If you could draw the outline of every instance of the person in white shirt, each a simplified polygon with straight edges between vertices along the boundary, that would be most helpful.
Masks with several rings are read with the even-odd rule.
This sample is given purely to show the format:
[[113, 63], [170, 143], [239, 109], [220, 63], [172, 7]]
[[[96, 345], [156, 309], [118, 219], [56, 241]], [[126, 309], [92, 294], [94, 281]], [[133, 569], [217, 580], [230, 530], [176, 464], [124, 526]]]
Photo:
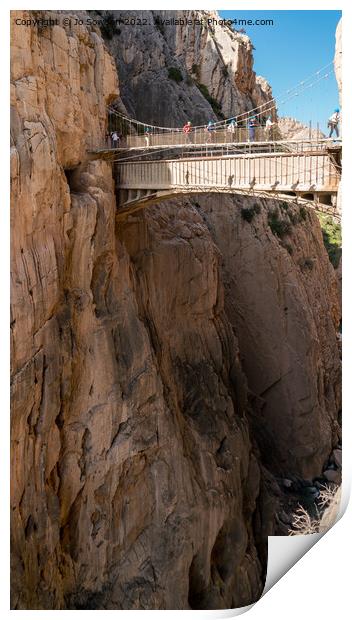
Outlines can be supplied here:
[[266, 121], [265, 126], [265, 133], [268, 141], [272, 139], [272, 132], [274, 123], [272, 122], [271, 117], [272, 116], [269, 116]]
[[328, 127], [330, 130], [329, 138], [332, 138], [333, 132], [335, 131], [337, 139], [339, 136], [339, 125], [340, 117], [339, 110], [340, 109], [336, 108], [333, 113], [330, 117], [328, 121]]
[[151, 137], [150, 128], [148, 127], [145, 128], [144, 138], [145, 142], [145, 146], [148, 147], [150, 146], [150, 139]]
[[119, 143], [120, 139], [120, 138], [117, 132], [115, 131], [111, 133], [112, 145], [113, 148], [118, 148]]
[[236, 119], [232, 118], [229, 123], [227, 127], [227, 133], [229, 136], [229, 141], [232, 142], [235, 140], [235, 135], [237, 126], [237, 122]]

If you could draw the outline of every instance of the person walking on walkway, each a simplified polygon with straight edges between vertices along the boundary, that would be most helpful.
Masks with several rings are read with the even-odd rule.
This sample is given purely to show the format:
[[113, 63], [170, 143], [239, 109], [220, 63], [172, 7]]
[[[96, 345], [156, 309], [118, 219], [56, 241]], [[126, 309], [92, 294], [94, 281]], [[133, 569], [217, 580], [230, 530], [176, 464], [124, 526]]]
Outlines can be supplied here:
[[206, 130], [208, 134], [206, 140], [207, 143], [212, 142], [213, 142], [213, 133], [211, 133], [215, 130], [215, 126], [213, 121], [209, 121], [207, 126], [206, 129]]
[[328, 121], [328, 127], [330, 130], [329, 138], [332, 138], [333, 132], [335, 131], [337, 139], [339, 136], [339, 123], [340, 119], [339, 108], [336, 108], [333, 113], [330, 117]]
[[146, 148], [150, 146], [151, 137], [150, 128], [148, 127], [146, 127], [144, 136]]
[[236, 141], [235, 140], [235, 136], [237, 125], [237, 123], [235, 119], [233, 118], [231, 119], [230, 120], [229, 124], [227, 127], [227, 133], [229, 137], [229, 141], [232, 142]]
[[115, 131], [114, 130], [111, 134], [112, 144], [112, 148], [118, 148], [120, 140], [120, 138], [117, 132]]
[[249, 135], [248, 141], [252, 141], [251, 142], [255, 140], [255, 132], [256, 120], [254, 116], [253, 116], [249, 118], [248, 123], [248, 137]]
[[266, 140], [269, 141], [273, 139], [273, 126], [274, 124], [271, 119], [271, 116], [269, 116], [266, 121], [265, 126], [265, 130]]
[[183, 127], [183, 132], [185, 135], [187, 141], [191, 141], [190, 135], [192, 128], [191, 123], [189, 120]]

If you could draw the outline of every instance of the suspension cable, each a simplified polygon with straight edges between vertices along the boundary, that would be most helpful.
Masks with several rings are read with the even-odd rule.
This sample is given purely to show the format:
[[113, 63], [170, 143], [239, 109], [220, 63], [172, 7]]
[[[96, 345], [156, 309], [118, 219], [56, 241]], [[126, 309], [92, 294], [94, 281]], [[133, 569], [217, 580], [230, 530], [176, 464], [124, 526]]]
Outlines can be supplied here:
[[[220, 121], [214, 122], [212, 126], [219, 126], [226, 125], [227, 122], [231, 120], [242, 120], [250, 116], [257, 117], [272, 110], [276, 109], [276, 100], [282, 96], [289, 95], [289, 96], [279, 102], [282, 105], [294, 97], [299, 95], [309, 88], [310, 88], [319, 83], [322, 79], [326, 79], [333, 71], [333, 69], [329, 70], [326, 74], [320, 75], [324, 69], [333, 65], [333, 61], [332, 61], [302, 81], [292, 88], [285, 91], [277, 97], [269, 100], [258, 106], [247, 111]], [[168, 127], [155, 125], [139, 121], [136, 119], [132, 119], [126, 115], [119, 112], [110, 106], [107, 106], [108, 111], [135, 125], [139, 125], [154, 130], [161, 130], [161, 132], [167, 132], [180, 131], [180, 129], [175, 127]], [[192, 127], [193, 130], [204, 128], [207, 125], [197, 125]], [[318, 76], [310, 84], [306, 85], [314, 76]], [[269, 108], [266, 107], [273, 103]]]

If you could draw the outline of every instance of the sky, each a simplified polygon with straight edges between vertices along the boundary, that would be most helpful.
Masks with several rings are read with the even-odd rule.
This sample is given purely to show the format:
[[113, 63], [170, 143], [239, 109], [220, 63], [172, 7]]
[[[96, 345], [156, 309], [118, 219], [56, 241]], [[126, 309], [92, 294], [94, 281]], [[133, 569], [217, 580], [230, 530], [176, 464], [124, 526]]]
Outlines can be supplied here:
[[[234, 25], [234, 29], [244, 28], [254, 44], [254, 71], [268, 80], [273, 90], [273, 94], [277, 101], [280, 116], [289, 116], [308, 124], [310, 120], [315, 128], [318, 122], [320, 129], [326, 133], [327, 119], [339, 105], [336, 80], [333, 71], [327, 78], [323, 78], [310, 88], [305, 87], [332, 70], [332, 64], [316, 76], [316, 72], [334, 60], [336, 26], [341, 16], [341, 11], [334, 10], [326, 11], [239, 11], [219, 11], [221, 17], [228, 19], [253, 19], [272, 19], [275, 25], [258, 25], [248, 26]], [[314, 74], [315, 77], [309, 80], [300, 90], [305, 89], [302, 93], [281, 104], [279, 103], [294, 94], [286, 92]]]

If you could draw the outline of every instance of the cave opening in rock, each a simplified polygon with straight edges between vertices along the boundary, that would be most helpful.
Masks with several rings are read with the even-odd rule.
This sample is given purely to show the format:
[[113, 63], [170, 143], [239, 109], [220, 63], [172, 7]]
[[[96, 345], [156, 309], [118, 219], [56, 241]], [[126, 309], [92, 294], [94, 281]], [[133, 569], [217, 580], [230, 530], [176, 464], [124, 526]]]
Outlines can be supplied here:
[[188, 602], [191, 609], [203, 609], [202, 600], [203, 602], [202, 592], [203, 594], [204, 585], [201, 573], [200, 563], [199, 556], [195, 555], [192, 560], [189, 570], [189, 583]]
[[79, 176], [78, 172], [79, 166], [74, 166], [76, 167], [64, 168], [64, 172], [66, 179], [68, 185], [70, 190], [70, 193], [79, 191], [79, 186], [78, 179], [79, 181]]

